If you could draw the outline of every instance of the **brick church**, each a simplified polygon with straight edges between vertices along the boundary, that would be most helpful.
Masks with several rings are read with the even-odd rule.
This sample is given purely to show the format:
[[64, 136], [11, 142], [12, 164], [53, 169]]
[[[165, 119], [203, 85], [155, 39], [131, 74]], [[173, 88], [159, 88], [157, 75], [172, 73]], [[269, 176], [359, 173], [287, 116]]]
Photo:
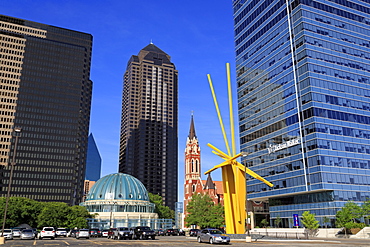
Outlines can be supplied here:
[[185, 171], [184, 194], [184, 217], [188, 216], [187, 215], [187, 206], [193, 196], [191, 195], [201, 193], [201, 194], [208, 193], [213, 200], [215, 204], [221, 203], [223, 206], [223, 192], [222, 181], [213, 181], [209, 173], [206, 180], [201, 180], [201, 153], [199, 143], [195, 131], [193, 115], [191, 117], [190, 129], [189, 134], [187, 138], [185, 153]]

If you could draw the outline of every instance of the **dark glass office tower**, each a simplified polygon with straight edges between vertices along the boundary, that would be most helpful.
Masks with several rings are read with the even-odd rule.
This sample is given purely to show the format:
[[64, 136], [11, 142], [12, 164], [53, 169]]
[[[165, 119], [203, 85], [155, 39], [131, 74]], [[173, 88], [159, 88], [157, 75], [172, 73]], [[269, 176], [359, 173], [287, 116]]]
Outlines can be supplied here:
[[178, 101], [178, 73], [174, 65], [171, 61], [171, 57], [153, 44], [150, 44], [142, 49], [137, 56], [133, 55], [129, 61], [124, 76], [124, 80], [122, 104], [119, 168], [119, 172], [126, 173], [134, 176], [140, 180], [145, 186], [149, 192], [160, 195], [167, 206], [174, 210], [177, 199], [178, 167], [177, 117], [178, 115], [177, 109]]
[[26, 197], [41, 201], [59, 201], [71, 204], [78, 204], [82, 198], [85, 169], [90, 114], [92, 83], [89, 79], [92, 43], [92, 35], [57, 27], [6, 16], [0, 15], [0, 135], [0, 196], [6, 195], [9, 179], [9, 165], [14, 154], [14, 143], [13, 130], [16, 126], [22, 129], [16, 152], [16, 164], [13, 177], [11, 196]]
[[301, 214], [307, 210], [316, 215], [320, 221], [326, 216], [334, 222], [335, 214], [348, 200], [360, 204], [370, 196], [370, 68], [370, 1], [352, 0], [295, 0], [291, 1], [267, 0], [233, 0], [238, 98], [241, 149], [251, 154], [243, 160], [249, 167], [274, 184], [273, 189], [252, 178], [248, 182], [248, 197], [256, 201], [264, 201], [269, 202], [271, 218], [282, 217], [284, 226], [288, 226], [293, 214]]

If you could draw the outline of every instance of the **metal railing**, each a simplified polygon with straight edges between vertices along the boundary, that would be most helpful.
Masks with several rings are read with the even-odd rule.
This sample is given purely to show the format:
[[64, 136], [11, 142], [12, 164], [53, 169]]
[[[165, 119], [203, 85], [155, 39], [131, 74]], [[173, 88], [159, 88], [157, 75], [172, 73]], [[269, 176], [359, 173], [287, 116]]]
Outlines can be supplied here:
[[[265, 232], [252, 233], [252, 238], [256, 238], [256, 239], [260, 238], [264, 238], [266, 236], [267, 238], [271, 238], [296, 239], [309, 239], [309, 234], [306, 232], [267, 232], [269, 231]], [[253, 235], [257, 235], [258, 236], [253, 236]]]

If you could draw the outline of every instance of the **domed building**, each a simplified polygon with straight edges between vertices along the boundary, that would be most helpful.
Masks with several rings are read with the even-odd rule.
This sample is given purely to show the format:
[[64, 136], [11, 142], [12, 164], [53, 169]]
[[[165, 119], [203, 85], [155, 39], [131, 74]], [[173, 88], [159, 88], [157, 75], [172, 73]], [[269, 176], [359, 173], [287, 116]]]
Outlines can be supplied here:
[[110, 227], [132, 227], [140, 225], [144, 225], [149, 226], [155, 229], [167, 227], [167, 223], [171, 224], [171, 220], [163, 219], [158, 219], [157, 213], [154, 213], [155, 205], [149, 201], [148, 193], [144, 185], [137, 179], [130, 175], [122, 173], [117, 173], [113, 174], [107, 175], [97, 181], [90, 190], [85, 201], [79, 205], [86, 207], [88, 211], [92, 214], [96, 213], [98, 215], [93, 219], [89, 219], [89, 227], [109, 228]]

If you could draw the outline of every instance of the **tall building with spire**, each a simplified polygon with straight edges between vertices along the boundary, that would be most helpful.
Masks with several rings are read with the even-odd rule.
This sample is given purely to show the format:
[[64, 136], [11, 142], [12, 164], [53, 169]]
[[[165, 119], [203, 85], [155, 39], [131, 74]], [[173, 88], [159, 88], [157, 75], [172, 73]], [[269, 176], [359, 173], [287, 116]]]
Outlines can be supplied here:
[[[3, 15], [0, 15], [0, 186], [0, 196], [6, 195], [10, 177], [10, 165], [15, 157], [14, 172], [10, 195], [18, 197], [25, 197], [40, 201], [59, 201], [74, 205], [81, 201], [83, 193], [90, 115], [92, 88], [90, 73], [92, 46], [92, 36], [89, 34]], [[15, 128], [21, 129], [21, 135], [15, 152], [13, 132]]]
[[128, 62], [124, 77], [124, 81], [122, 101], [121, 130], [120, 139], [119, 172], [126, 173], [134, 176], [142, 182], [150, 193], [161, 195], [165, 204], [174, 210], [177, 199], [178, 167], [178, 125], [177, 121], [178, 117], [178, 72], [175, 66], [171, 61], [171, 57], [152, 43], [151, 43], [140, 51], [138, 55], [133, 55]]
[[216, 204], [220, 203], [223, 204], [223, 192], [222, 181], [213, 181], [209, 173], [206, 180], [201, 180], [201, 152], [199, 143], [196, 135], [193, 114], [191, 118], [189, 134], [187, 138], [185, 152], [185, 171], [184, 194], [184, 217], [186, 217], [188, 213], [187, 210], [187, 206], [191, 199], [193, 194], [201, 194], [208, 193], [212, 199]]

